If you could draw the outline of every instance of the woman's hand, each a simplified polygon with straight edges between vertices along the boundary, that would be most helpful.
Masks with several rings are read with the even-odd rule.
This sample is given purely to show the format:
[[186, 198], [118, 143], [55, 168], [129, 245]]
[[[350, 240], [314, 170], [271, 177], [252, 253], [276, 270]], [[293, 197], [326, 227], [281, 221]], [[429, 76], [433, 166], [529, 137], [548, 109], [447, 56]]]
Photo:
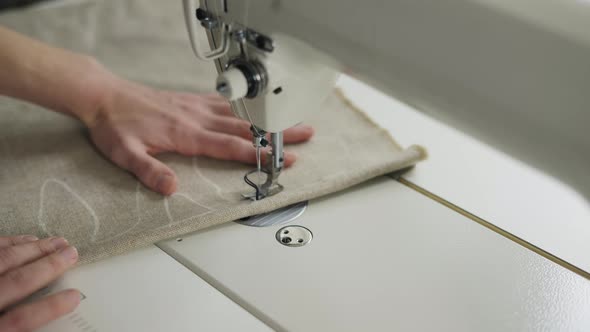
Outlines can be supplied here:
[[32, 236], [16, 236], [14, 237], [0, 237], [0, 313], [0, 331], [6, 332], [21, 331], [31, 331], [74, 310], [80, 302], [80, 293], [76, 290], [65, 290], [29, 303], [11, 307], [36, 291], [46, 286], [60, 276], [77, 262], [78, 254], [75, 248], [69, 245], [64, 238], [51, 238], [40, 240]]
[[[173, 171], [153, 156], [165, 152], [174, 152], [189, 156], [203, 156], [246, 163], [255, 163], [255, 152], [251, 139], [250, 124], [246, 121], [239, 119], [232, 114], [228, 103], [220, 97], [213, 95], [199, 95], [156, 90], [112, 76], [108, 82], [108, 92], [101, 97], [95, 112], [86, 113], [82, 118], [90, 130], [91, 139], [101, 152], [119, 166], [131, 172], [147, 187], [166, 196], [175, 192], [177, 185], [177, 179]], [[285, 131], [284, 136], [285, 143], [296, 143], [308, 140], [313, 134], [313, 129], [308, 126], [297, 126]], [[297, 159], [294, 154], [285, 151], [285, 166], [289, 166]]]
[[[19, 34], [0, 27], [0, 95], [6, 95], [32, 102], [61, 113], [76, 117], [88, 126], [93, 141], [101, 152], [118, 165], [136, 175], [141, 182], [151, 189], [166, 195], [172, 194], [176, 189], [176, 177], [172, 170], [153, 157], [158, 153], [173, 152], [194, 156], [201, 155], [221, 159], [251, 163], [255, 161], [255, 154], [250, 139], [249, 124], [232, 116], [228, 104], [219, 97], [159, 91], [118, 78], [91, 57], [52, 47]], [[284, 136], [285, 143], [294, 143], [308, 140], [314, 132], [309, 126], [301, 126], [285, 131]], [[295, 160], [294, 154], [285, 153], [285, 164], [289, 167]]]

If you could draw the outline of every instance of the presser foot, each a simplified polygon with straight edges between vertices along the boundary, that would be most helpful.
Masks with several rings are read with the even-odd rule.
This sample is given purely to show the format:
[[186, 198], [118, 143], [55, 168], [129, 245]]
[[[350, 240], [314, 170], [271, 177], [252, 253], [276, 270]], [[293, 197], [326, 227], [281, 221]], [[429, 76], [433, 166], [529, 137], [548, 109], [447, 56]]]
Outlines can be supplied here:
[[244, 180], [250, 187], [254, 188], [254, 192], [243, 194], [242, 193], [242, 197], [255, 201], [263, 199], [263, 198], [275, 195], [281, 192], [285, 188], [280, 184], [278, 182], [278, 176], [280, 173], [280, 171], [276, 172], [270, 172], [265, 169], [261, 170], [261, 173], [266, 174], [266, 180], [263, 184], [259, 185], [256, 180], [255, 182], [249, 177], [258, 173], [258, 170], [256, 169], [246, 173], [244, 176]]
[[[247, 172], [244, 176], [244, 180], [250, 187], [254, 188], [254, 192], [241, 195], [245, 198], [253, 200], [259, 200], [279, 193], [285, 188], [277, 182], [284, 164], [283, 143], [283, 132], [270, 133], [270, 143], [272, 151], [268, 152], [266, 166], [261, 168], [260, 147], [266, 147], [269, 142], [265, 140], [265, 132], [252, 125], [251, 130], [253, 134], [253, 144], [256, 150], [257, 169]], [[254, 180], [251, 178], [254, 174], [259, 176], [263, 174], [267, 175], [265, 182], [261, 184], [261, 178]]]

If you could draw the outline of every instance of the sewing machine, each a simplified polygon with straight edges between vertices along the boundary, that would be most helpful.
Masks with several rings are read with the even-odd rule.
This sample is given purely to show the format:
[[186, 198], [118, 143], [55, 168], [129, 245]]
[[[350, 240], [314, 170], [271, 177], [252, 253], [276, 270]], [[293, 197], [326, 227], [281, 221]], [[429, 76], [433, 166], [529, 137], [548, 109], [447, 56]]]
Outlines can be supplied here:
[[[253, 143], [261, 148], [270, 132], [271, 159], [261, 170], [268, 174], [264, 184], [253, 181], [254, 191], [248, 198], [259, 199], [280, 192], [282, 142], [281, 132], [305, 119], [306, 105], [316, 105], [331, 89], [339, 71], [353, 75], [366, 83], [344, 76], [336, 83], [351, 99], [403, 143], [419, 143], [429, 148], [430, 158], [409, 173], [376, 179], [361, 186], [251, 220], [226, 224], [74, 270], [53, 287], [79, 287], [86, 296], [77, 312], [47, 327], [45, 331], [138, 330], [144, 331], [179, 330], [339, 330], [455, 330], [590, 330], [590, 218], [589, 135], [585, 133], [590, 103], [590, 38], [586, 32], [590, 21], [589, 5], [576, 1], [455, 0], [451, 1], [202, 1], [198, 12], [193, 1], [183, 1], [193, 51], [200, 58], [214, 62], [220, 74], [215, 89], [230, 100], [236, 115], [253, 123]], [[281, 241], [285, 230], [301, 232], [305, 229], [312, 235], [304, 246], [290, 246]], [[199, 44], [196, 35], [206, 30], [210, 46]], [[577, 192], [532, 167], [538, 167], [572, 186]], [[267, 227], [256, 227], [262, 218]], [[459, 128], [460, 132], [434, 118]]]
[[[217, 92], [229, 100], [234, 114], [252, 124], [253, 143], [256, 149], [257, 169], [246, 174], [244, 178], [247, 184], [254, 188], [254, 192], [244, 197], [256, 200], [279, 193], [282, 189], [278, 179], [283, 166], [283, 131], [302, 122], [332, 90], [337, 77], [336, 69], [327, 65], [333, 62], [330, 58], [301, 41], [286, 34], [263, 34], [250, 28], [247, 21], [246, 12], [250, 10], [240, 2], [232, 3], [216, 1], [201, 2], [201, 8], [195, 9], [195, 1], [183, 1], [186, 24], [191, 45], [196, 57], [203, 61], [214, 61], [220, 76], [215, 84]], [[261, 166], [260, 149], [270, 143], [270, 151], [267, 165]], [[199, 30], [207, 30], [209, 43], [213, 49], [199, 42]], [[259, 184], [260, 171], [267, 174], [267, 180]], [[266, 141], [266, 133], [270, 133], [270, 142]], [[249, 179], [256, 172], [257, 179]]]
[[[588, 10], [577, 10], [574, 2], [556, 5], [551, 0], [526, 6], [527, 1], [454, 1], [450, 3], [395, 1], [364, 1], [361, 9], [356, 1], [322, 1], [316, 4], [303, 1], [201, 1], [201, 7], [195, 11], [195, 1], [183, 0], [184, 11], [191, 44], [196, 56], [203, 61], [214, 60], [218, 71], [217, 91], [228, 98], [236, 115], [252, 123], [255, 146], [259, 147], [265, 131], [272, 132], [272, 165], [268, 166], [269, 182], [258, 191], [277, 190], [277, 178], [282, 166], [282, 131], [302, 121], [331, 89], [336, 71], [349, 73], [417, 108], [560, 178], [590, 197], [590, 153], [590, 137], [587, 133], [589, 95], [586, 87], [590, 85], [590, 46]], [[198, 43], [197, 32], [201, 26], [207, 30], [212, 51]]]

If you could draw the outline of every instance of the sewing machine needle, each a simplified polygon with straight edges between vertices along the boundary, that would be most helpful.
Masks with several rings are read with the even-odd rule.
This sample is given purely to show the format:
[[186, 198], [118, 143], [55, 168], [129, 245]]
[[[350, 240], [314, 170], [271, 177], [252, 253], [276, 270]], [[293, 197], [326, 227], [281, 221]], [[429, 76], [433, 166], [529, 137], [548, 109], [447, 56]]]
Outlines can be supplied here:
[[260, 189], [261, 182], [261, 160], [260, 145], [257, 145], [256, 148], [256, 153], [257, 171], [257, 184]]

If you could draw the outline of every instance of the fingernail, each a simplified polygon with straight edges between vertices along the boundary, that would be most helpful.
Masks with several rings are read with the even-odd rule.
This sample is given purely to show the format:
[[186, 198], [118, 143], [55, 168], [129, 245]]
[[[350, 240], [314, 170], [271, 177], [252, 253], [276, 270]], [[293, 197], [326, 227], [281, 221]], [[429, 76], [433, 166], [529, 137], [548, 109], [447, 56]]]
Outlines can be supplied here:
[[173, 179], [171, 175], [169, 174], [162, 174], [158, 179], [156, 186], [157, 191], [166, 195], [171, 194], [172, 184]]
[[22, 237], [22, 240], [26, 242], [31, 242], [39, 240], [39, 238], [35, 236], [31, 235], [26, 235]]
[[52, 246], [53, 246], [55, 250], [58, 250], [68, 246], [68, 242], [65, 238], [59, 237], [55, 238], [50, 239], [50, 242]]
[[82, 299], [83, 301], [84, 297], [80, 291], [76, 289], [70, 289], [68, 293], [68, 296], [72, 298], [73, 301], [77, 301], [79, 303]]
[[82, 294], [79, 290], [75, 289], [67, 289], [62, 291], [59, 295], [63, 297], [62, 299], [66, 301], [69, 305], [71, 305], [73, 310], [80, 303], [83, 298]]
[[72, 246], [68, 246], [68, 247], [62, 249], [58, 252], [60, 256], [66, 260], [74, 261], [77, 260], [78, 256], [78, 252], [76, 248]]

